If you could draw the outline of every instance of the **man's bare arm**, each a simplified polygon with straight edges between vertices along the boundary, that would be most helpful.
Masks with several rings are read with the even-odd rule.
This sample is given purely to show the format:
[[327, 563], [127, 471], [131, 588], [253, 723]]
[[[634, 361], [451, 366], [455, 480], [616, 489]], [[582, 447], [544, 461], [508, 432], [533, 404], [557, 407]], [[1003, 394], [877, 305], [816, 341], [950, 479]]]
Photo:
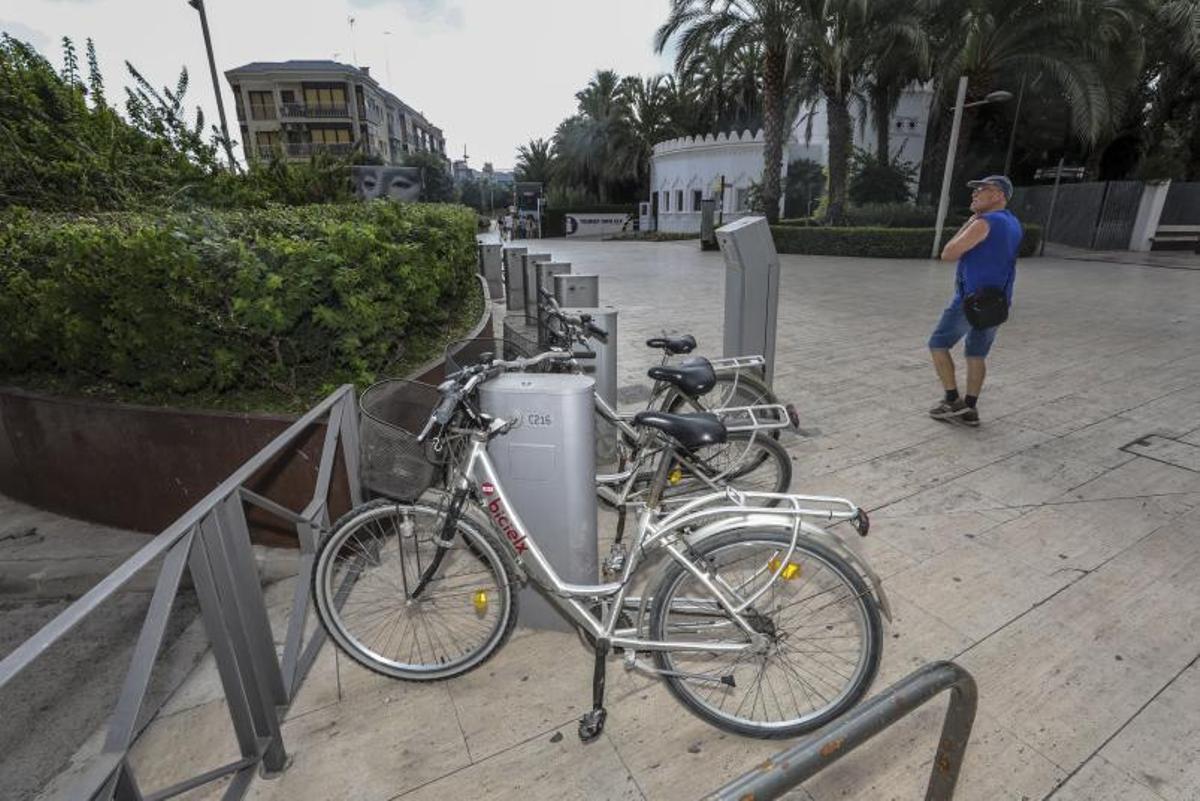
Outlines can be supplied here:
[[957, 261], [967, 252], [985, 240], [990, 230], [988, 222], [983, 217], [975, 217], [966, 224], [945, 246], [941, 255], [941, 261]]

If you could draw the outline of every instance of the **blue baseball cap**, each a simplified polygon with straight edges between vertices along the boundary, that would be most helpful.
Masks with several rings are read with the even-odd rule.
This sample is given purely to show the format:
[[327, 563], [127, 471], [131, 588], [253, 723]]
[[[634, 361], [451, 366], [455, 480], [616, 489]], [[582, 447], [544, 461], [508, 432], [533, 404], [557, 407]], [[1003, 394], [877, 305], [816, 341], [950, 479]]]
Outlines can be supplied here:
[[986, 186], [992, 186], [1001, 190], [1007, 199], [1011, 199], [1014, 189], [1011, 181], [1007, 176], [1001, 175], [992, 175], [981, 179], [967, 182], [968, 187], [974, 189]]

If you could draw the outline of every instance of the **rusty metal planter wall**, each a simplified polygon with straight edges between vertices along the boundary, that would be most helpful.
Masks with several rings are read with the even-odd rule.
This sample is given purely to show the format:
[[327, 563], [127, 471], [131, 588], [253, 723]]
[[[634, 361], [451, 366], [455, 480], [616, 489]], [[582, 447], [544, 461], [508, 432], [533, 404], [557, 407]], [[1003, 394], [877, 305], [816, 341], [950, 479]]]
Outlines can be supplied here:
[[[0, 387], [0, 493], [39, 508], [90, 522], [149, 533], [161, 531], [296, 420], [296, 416], [173, 409], [65, 398]], [[258, 472], [247, 487], [296, 511], [310, 501], [325, 430], [324, 423], [315, 424], [290, 448]], [[257, 509], [247, 514], [254, 540], [265, 545], [295, 545], [295, 531]], [[330, 517], [335, 519], [350, 507], [344, 465], [339, 453], [330, 494]], [[425, 365], [412, 377], [431, 382], [440, 380], [443, 370], [441, 360]], [[491, 336], [491, 300], [471, 336]]]

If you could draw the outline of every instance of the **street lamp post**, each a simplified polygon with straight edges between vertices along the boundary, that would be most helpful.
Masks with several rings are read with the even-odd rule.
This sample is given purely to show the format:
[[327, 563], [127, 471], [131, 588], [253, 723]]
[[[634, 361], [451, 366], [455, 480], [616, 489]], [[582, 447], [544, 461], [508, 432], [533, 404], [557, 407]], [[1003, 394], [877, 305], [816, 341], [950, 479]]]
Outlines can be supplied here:
[[224, 145], [229, 162], [231, 171], [238, 172], [238, 167], [233, 152], [224, 109], [221, 88], [219, 82], [211, 43], [211, 39], [203, 0], [188, 0], [188, 4], [199, 13], [211, 76], [213, 84]]
[[930, 258], [938, 259], [945, 220], [948, 210], [949, 198], [963, 113], [965, 109], [993, 103], [1007, 102], [1014, 96], [1009, 92], [1001, 90], [989, 93], [984, 99], [970, 103], [965, 103], [968, 84], [968, 79], [965, 75], [960, 77], [959, 82], [950, 139], [937, 215], [935, 237]]

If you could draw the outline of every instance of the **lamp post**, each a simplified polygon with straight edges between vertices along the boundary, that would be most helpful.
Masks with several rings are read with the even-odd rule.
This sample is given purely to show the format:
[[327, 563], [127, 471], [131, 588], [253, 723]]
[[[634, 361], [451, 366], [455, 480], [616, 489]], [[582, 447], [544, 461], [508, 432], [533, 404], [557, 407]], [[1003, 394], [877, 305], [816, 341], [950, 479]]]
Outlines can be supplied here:
[[1006, 102], [1013, 97], [1012, 93], [1001, 90], [989, 93], [984, 99], [970, 103], [965, 103], [968, 84], [968, 79], [965, 75], [960, 77], [952, 127], [937, 216], [935, 236], [931, 254], [932, 259], [938, 258], [946, 215], [948, 211], [949, 197], [963, 113], [966, 108], [971, 108], [988, 104]]
[[224, 144], [231, 170], [237, 172], [238, 166], [233, 153], [222, 98], [222, 93], [217, 74], [205, 8], [203, 0], [188, 0], [188, 5], [198, 11], [210, 69]]

